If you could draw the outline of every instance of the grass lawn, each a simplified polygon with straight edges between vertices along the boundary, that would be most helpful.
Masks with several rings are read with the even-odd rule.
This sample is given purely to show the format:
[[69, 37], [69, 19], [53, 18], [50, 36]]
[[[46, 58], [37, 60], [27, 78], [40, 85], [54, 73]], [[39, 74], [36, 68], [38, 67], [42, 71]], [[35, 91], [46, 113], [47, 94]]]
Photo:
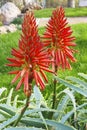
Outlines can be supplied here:
[[[80, 7], [82, 8], [65, 8], [65, 13], [67, 17], [74, 17], [87, 16], [87, 8], [83, 7], [85, 8]], [[52, 13], [52, 11], [55, 9], [53, 8], [47, 8], [45, 9], [34, 11], [35, 15], [37, 18], [41, 18], [46, 17], [44, 18], [49, 17], [50, 17]]]
[[[80, 72], [87, 73], [87, 24], [75, 24], [77, 25], [72, 25], [72, 28], [74, 32], [74, 34], [76, 37], [76, 42], [77, 44], [76, 49], [78, 49], [79, 53], [77, 53], [75, 57], [76, 57], [77, 61], [76, 63], [72, 63], [72, 68], [74, 68], [70, 71], [68, 70], [64, 71], [60, 70], [58, 73], [59, 77], [63, 78], [70, 75], [75, 76], [77, 76], [77, 73]], [[17, 84], [11, 85], [11, 81], [14, 76], [6, 74], [9, 72], [9, 71], [13, 69], [13, 68], [5, 66], [5, 65], [7, 62], [6, 58], [9, 57], [11, 57], [11, 48], [13, 47], [17, 47], [18, 40], [20, 37], [20, 31], [16, 31], [18, 32], [6, 34], [2, 35], [0, 35], [0, 55], [1, 53], [0, 58], [0, 87], [3, 87], [4, 86], [8, 88], [9, 89], [13, 87], [14, 87], [15, 89], [16, 85]], [[39, 31], [40, 34], [42, 34], [44, 30], [44, 28], [40, 28]], [[49, 79], [51, 79], [51, 77], [52, 76], [48, 75]], [[16, 93], [16, 94], [21, 92], [21, 90], [18, 90], [20, 91]]]

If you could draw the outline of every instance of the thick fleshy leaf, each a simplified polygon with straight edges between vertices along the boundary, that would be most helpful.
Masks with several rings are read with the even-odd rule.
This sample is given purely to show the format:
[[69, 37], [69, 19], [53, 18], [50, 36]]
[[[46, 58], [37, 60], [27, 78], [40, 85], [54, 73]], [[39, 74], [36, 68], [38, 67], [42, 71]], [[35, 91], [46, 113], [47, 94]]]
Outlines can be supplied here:
[[45, 129], [33, 127], [28, 128], [26, 127], [10, 127], [12, 128], [7, 128], [3, 130], [43, 130]]
[[6, 89], [7, 88], [3, 87], [1, 88], [0, 89], [0, 97], [2, 94]]
[[9, 115], [14, 116], [15, 114], [14, 110], [13, 112], [13, 107], [11, 106], [9, 106], [5, 104], [0, 104], [0, 109]]
[[[1, 129], [6, 128], [6, 126], [10, 125], [11, 124], [16, 121], [19, 116], [19, 114], [18, 114], [14, 116], [6, 121], [4, 121], [1, 125], [0, 123], [0, 127]], [[49, 111], [54, 112], [58, 112], [55, 110], [43, 108], [38, 108], [40, 109], [27, 110], [24, 114], [24, 116], [26, 116], [33, 113], [36, 113], [44, 111], [48, 111], [51, 112]]]
[[[65, 125], [61, 123], [59, 123], [56, 121], [54, 121], [46, 119], [47, 120], [45, 120], [47, 125], [52, 127], [56, 128], [56, 130], [59, 130], [57, 129], [61, 130], [75, 130], [75, 128]], [[42, 127], [40, 126], [44, 127], [44, 124], [41, 119], [35, 118], [24, 118], [23, 117], [22, 122], [30, 126], [31, 125], [32, 127], [33, 123], [35, 125], [36, 123], [36, 126], [40, 127], [38, 126]]]
[[11, 101], [13, 93], [13, 88], [9, 91], [9, 95], [8, 95], [6, 104], [9, 106], [11, 106]]
[[57, 80], [66, 86], [73, 90], [74, 90], [80, 94], [86, 97], [87, 97], [87, 91], [86, 91], [82, 88], [78, 87], [78, 85], [76, 85], [72, 84], [67, 81], [57, 77], [55, 77]]
[[[74, 110], [71, 110], [71, 111], [67, 113], [67, 114], [62, 117], [61, 122], [61, 123], [65, 123], [70, 116], [74, 113]], [[75, 108], [77, 109], [75, 110], [79, 110], [84, 107], [87, 106], [87, 103], [85, 103], [81, 105]]]

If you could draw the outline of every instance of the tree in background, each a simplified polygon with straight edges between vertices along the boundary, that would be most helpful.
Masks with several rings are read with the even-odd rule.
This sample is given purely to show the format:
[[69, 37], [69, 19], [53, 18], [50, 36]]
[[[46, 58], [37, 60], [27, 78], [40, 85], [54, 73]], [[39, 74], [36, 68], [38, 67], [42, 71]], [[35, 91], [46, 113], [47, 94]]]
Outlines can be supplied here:
[[23, 0], [23, 4], [25, 7], [26, 3], [25, 0]]
[[68, 0], [68, 7], [75, 8], [75, 0]]

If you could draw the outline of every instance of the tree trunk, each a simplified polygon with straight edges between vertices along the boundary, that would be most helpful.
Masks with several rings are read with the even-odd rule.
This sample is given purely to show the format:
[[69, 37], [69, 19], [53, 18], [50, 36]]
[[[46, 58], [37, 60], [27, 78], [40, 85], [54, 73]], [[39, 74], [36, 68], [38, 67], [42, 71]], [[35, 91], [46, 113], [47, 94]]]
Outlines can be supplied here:
[[51, 3], [51, 0], [46, 0], [46, 7], [50, 7]]
[[25, 0], [23, 0], [23, 4], [25, 7], [26, 3]]
[[75, 8], [75, 0], [68, 0], [68, 7]]

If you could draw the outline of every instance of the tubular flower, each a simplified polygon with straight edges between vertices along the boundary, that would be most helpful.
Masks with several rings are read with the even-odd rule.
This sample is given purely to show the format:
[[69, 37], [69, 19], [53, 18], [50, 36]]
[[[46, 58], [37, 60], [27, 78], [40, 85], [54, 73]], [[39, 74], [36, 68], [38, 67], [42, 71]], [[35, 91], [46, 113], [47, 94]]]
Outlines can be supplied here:
[[77, 46], [76, 45], [73, 41], [75, 40], [75, 37], [72, 36], [72, 31], [70, 27], [68, 25], [67, 19], [65, 18], [64, 9], [61, 7], [53, 11], [51, 19], [49, 20], [47, 25], [46, 30], [44, 34], [44, 37], [42, 38], [46, 39], [44, 41], [48, 47], [49, 52], [53, 58], [55, 62], [53, 63], [53, 67], [54, 69], [56, 65], [57, 68], [61, 67], [62, 69], [66, 69], [66, 68], [70, 69], [71, 67], [69, 61], [75, 62], [76, 60], [73, 55], [73, 53], [76, 51], [69, 47], [73, 46]]
[[45, 80], [47, 83], [47, 78], [44, 72], [44, 70], [50, 72], [54, 72], [50, 70], [49, 69], [49, 65], [51, 61], [50, 59], [49, 61], [49, 56], [47, 50], [43, 48], [44, 46], [42, 42], [40, 41], [40, 37], [39, 37], [37, 28], [35, 19], [33, 13], [27, 13], [24, 18], [24, 20], [22, 26], [22, 34], [18, 45], [19, 45], [18, 49], [14, 49], [13, 47], [11, 54], [13, 55], [13, 58], [8, 58], [8, 60], [12, 63], [6, 64], [9, 66], [13, 67], [17, 67], [20, 69], [18, 70], [17, 70], [9, 72], [10, 74], [14, 74], [16, 75], [12, 82], [13, 84], [17, 79], [21, 78], [20, 79], [17, 85], [16, 89], [18, 90], [21, 86], [23, 83], [24, 85], [24, 91], [27, 96], [31, 89], [31, 84], [34, 79], [36, 83], [39, 87], [40, 85], [40, 89], [44, 89], [45, 87]]

